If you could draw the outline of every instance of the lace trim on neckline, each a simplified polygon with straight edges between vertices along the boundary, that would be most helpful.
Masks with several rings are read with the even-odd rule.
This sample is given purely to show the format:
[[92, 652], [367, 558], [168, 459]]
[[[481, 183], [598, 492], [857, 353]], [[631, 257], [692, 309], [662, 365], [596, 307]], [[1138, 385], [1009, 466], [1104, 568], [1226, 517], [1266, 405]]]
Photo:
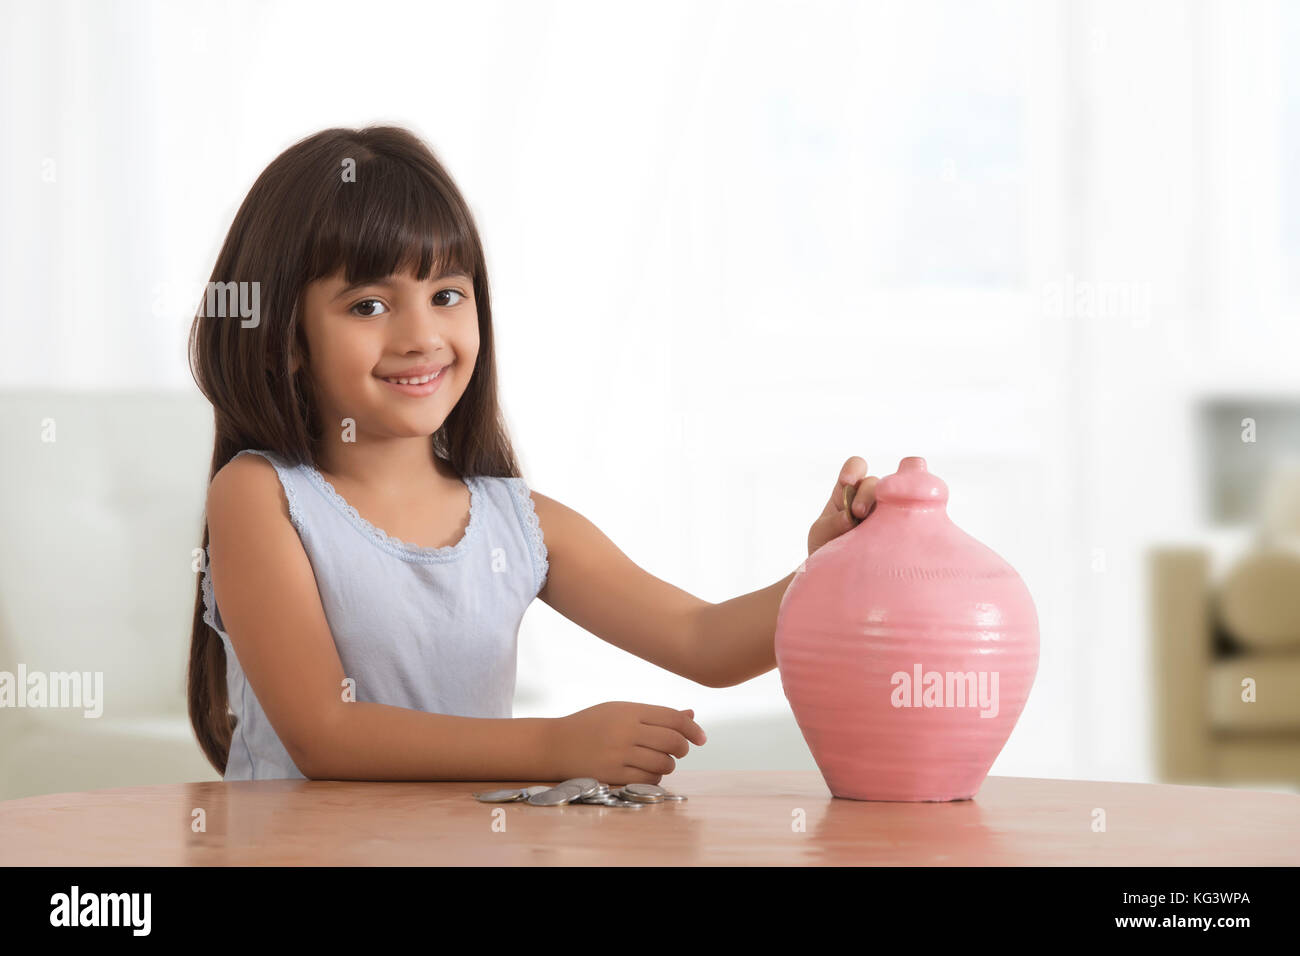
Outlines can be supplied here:
[[384, 551], [407, 560], [434, 562], [453, 560], [464, 553], [475, 536], [480, 520], [480, 490], [477, 476], [468, 476], [462, 479], [470, 493], [470, 507], [469, 522], [461, 539], [454, 544], [437, 548], [429, 548], [411, 543], [390, 535], [361, 516], [357, 510], [342, 497], [325, 476], [309, 463], [303, 463], [302, 469], [312, 483], [359, 531]]

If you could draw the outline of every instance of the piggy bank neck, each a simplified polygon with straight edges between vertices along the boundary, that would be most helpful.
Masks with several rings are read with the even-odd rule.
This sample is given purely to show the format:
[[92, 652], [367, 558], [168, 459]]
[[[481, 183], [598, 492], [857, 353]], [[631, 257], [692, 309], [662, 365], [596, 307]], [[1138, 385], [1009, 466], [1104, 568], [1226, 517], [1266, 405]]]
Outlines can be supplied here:
[[945, 569], [945, 574], [955, 574], [959, 568], [965, 573], [983, 566], [990, 559], [986, 549], [952, 522], [943, 502], [878, 503], [875, 510], [862, 524], [852, 548], [847, 548], [846, 560], [872, 567], [892, 576], [924, 573], [920, 569]]
[[927, 470], [924, 458], [910, 457], [902, 460], [897, 472], [882, 479], [876, 487], [876, 500], [882, 505], [926, 511], [944, 511], [948, 498], [948, 488], [944, 481]]

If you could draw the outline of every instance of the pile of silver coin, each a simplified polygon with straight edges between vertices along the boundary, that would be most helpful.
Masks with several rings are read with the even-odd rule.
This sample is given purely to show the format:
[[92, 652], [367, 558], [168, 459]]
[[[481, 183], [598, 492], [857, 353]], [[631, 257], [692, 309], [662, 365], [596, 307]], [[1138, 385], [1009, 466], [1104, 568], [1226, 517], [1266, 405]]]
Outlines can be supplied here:
[[554, 787], [536, 786], [518, 789], [505, 789], [472, 794], [477, 801], [491, 803], [524, 802], [534, 806], [558, 806], [576, 803], [635, 809], [648, 805], [671, 801], [683, 801], [687, 799], [684, 795], [674, 794], [654, 784], [631, 783], [615, 790], [593, 778], [587, 777], [568, 780]]

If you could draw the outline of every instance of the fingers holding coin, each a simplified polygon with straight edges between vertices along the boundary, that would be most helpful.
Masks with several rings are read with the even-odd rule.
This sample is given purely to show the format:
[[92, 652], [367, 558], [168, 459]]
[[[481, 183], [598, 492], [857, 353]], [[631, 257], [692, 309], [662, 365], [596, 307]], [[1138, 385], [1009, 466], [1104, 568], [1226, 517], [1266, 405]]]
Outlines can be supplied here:
[[879, 478], [875, 476], [868, 476], [852, 484], [844, 484], [841, 510], [847, 513], [855, 524], [866, 518], [875, 507], [875, 493]]

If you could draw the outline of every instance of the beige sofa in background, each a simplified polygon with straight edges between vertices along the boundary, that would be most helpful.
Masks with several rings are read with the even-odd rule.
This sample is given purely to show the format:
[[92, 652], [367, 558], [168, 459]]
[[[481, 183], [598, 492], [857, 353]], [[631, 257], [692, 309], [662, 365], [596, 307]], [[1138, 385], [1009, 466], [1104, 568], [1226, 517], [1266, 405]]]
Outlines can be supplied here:
[[[1211, 552], [1199, 547], [1155, 547], [1149, 553], [1154, 673], [1156, 684], [1154, 724], [1156, 760], [1162, 779], [1175, 783], [1242, 787], [1253, 786], [1300, 790], [1300, 550], [1262, 542], [1236, 558], [1222, 575], [1214, 575]], [[1244, 700], [1248, 682], [1253, 682], [1255, 700]]]
[[[103, 716], [88, 719], [81, 711], [0, 707], [0, 799], [48, 793], [163, 783], [220, 779], [195, 742], [186, 713], [185, 680], [196, 581], [192, 551], [199, 546], [212, 438], [211, 408], [198, 392], [84, 392], [40, 389], [0, 391], [0, 444], [5, 459], [0, 475], [0, 667], [15, 674], [21, 661], [29, 672], [103, 672]], [[47, 422], [53, 422], [54, 442], [41, 441]]]

